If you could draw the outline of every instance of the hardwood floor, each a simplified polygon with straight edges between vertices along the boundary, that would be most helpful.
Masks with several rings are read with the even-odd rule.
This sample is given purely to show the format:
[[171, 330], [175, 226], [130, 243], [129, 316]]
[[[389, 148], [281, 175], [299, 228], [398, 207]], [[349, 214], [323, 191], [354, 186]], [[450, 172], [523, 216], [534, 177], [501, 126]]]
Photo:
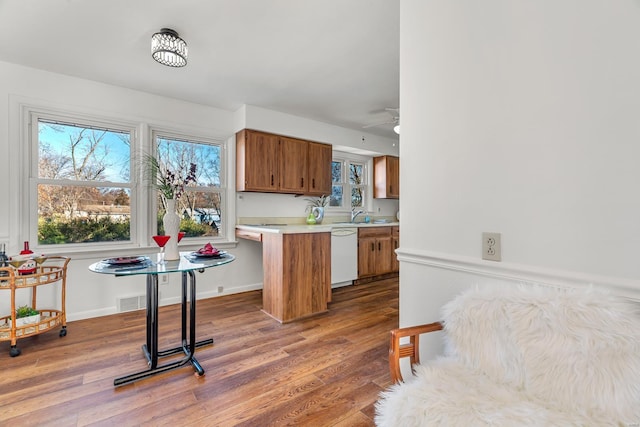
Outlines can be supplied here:
[[[190, 365], [119, 388], [113, 388], [113, 378], [147, 368], [140, 347], [145, 338], [145, 312], [139, 311], [68, 323], [68, 336], [60, 338], [56, 331], [17, 341], [23, 355], [11, 359], [7, 342], [0, 343], [0, 425], [49, 426], [158, 426], [162, 425], [181, 426], [373, 426], [374, 405], [379, 393], [390, 384], [388, 353], [389, 330], [398, 326], [398, 278], [335, 289], [329, 312], [300, 321], [282, 325], [260, 311], [262, 304], [260, 291], [198, 301], [198, 338], [214, 337], [214, 345], [200, 348], [195, 354], [206, 371], [205, 377], [196, 377]], [[180, 333], [172, 317], [179, 316], [179, 307], [175, 305], [160, 309], [160, 349], [172, 347], [178, 343]]]

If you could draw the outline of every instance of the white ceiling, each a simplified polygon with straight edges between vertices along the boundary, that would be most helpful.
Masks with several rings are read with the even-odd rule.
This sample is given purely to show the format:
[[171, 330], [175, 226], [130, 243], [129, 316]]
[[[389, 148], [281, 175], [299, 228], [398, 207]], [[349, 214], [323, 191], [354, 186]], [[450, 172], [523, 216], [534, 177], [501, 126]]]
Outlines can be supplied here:
[[[384, 107], [399, 107], [399, 0], [34, 0], [0, 0], [0, 60], [93, 80], [234, 111], [245, 103], [358, 130], [369, 124], [383, 122], [391, 117]], [[150, 56], [150, 35], [164, 27], [175, 29], [188, 44], [189, 58], [187, 67], [175, 69], [158, 64]], [[396, 138], [391, 124], [366, 128], [367, 133]]]

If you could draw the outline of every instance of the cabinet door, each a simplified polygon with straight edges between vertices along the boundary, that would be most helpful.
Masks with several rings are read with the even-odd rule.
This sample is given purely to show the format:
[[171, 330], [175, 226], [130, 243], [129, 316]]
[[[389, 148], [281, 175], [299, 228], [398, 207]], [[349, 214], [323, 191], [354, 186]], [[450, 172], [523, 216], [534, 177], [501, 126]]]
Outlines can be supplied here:
[[399, 227], [394, 226], [392, 229], [392, 240], [391, 257], [392, 263], [391, 272], [399, 272], [399, 262], [397, 258], [397, 253], [396, 255], [395, 250], [399, 248]]
[[387, 178], [388, 192], [389, 198], [399, 198], [399, 158], [391, 156], [387, 156]]
[[280, 137], [280, 160], [279, 164], [280, 180], [279, 190], [283, 192], [289, 192], [297, 194], [306, 194], [308, 189], [308, 169], [307, 165], [308, 157], [308, 142], [292, 138]]
[[308, 155], [308, 170], [309, 174], [308, 183], [308, 194], [315, 196], [330, 195], [332, 190], [331, 172], [332, 150], [332, 145], [309, 142]]
[[374, 198], [399, 199], [399, 158], [391, 156], [374, 157]]
[[263, 240], [263, 268], [264, 272], [263, 291], [263, 310], [281, 322], [286, 322], [326, 311], [331, 282], [330, 233], [326, 232], [293, 234], [265, 233]]
[[238, 191], [250, 191], [273, 192], [277, 191], [278, 187], [278, 149], [279, 145], [278, 136], [260, 132], [248, 130], [244, 130], [237, 134], [237, 160], [236, 164], [237, 168], [237, 187]]
[[377, 252], [376, 237], [361, 237], [358, 241], [358, 276], [359, 278], [371, 276], [376, 274], [376, 264]]
[[392, 245], [392, 239], [389, 235], [389, 237], [383, 237], [377, 238], [375, 243], [376, 247], [376, 257], [374, 266], [375, 268], [375, 274], [383, 274], [388, 273], [392, 271], [392, 259], [390, 256]]

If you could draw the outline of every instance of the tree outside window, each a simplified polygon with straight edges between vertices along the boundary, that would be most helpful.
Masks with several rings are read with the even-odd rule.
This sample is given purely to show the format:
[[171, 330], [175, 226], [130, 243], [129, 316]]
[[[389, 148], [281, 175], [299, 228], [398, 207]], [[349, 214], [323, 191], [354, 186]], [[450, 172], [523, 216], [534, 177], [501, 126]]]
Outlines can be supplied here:
[[349, 209], [359, 207], [364, 207], [366, 200], [366, 170], [365, 163], [344, 159], [334, 159], [332, 162], [332, 192], [329, 205], [335, 207], [345, 207]]
[[[196, 141], [188, 141], [158, 134], [155, 138], [157, 160], [180, 176], [185, 176], [191, 164], [196, 164], [196, 184], [185, 187], [185, 191], [176, 203], [176, 208], [181, 218], [180, 230], [186, 233], [185, 237], [219, 236], [221, 231], [223, 190], [221, 186], [221, 146], [214, 144]], [[162, 217], [166, 210], [163, 199], [158, 195], [157, 227], [159, 232], [163, 232], [162, 227]]]
[[107, 129], [95, 126], [74, 124], [42, 119], [37, 119], [38, 140], [37, 187], [38, 245], [54, 244], [123, 241], [131, 240], [131, 218], [130, 151], [132, 130], [120, 129]]
[[144, 196], [151, 190], [149, 182], [140, 182], [143, 165], [139, 153], [150, 153], [174, 171], [181, 171], [195, 163], [197, 174], [195, 182], [191, 182], [180, 199], [178, 207], [181, 217], [181, 230], [186, 232], [186, 238], [224, 238], [224, 205], [227, 195], [223, 180], [224, 174], [223, 141], [197, 137], [186, 137], [178, 133], [151, 128], [150, 136], [146, 141], [136, 140], [138, 123], [127, 123], [100, 118], [81, 118], [52, 111], [30, 110], [29, 114], [34, 156], [29, 174], [29, 194], [35, 194], [36, 206], [29, 205], [29, 235], [32, 240], [37, 235], [37, 245], [83, 245], [94, 244], [143, 245], [148, 243], [136, 230], [152, 230], [162, 234], [162, 216], [166, 210], [161, 197], [140, 197], [136, 190], [141, 189]]

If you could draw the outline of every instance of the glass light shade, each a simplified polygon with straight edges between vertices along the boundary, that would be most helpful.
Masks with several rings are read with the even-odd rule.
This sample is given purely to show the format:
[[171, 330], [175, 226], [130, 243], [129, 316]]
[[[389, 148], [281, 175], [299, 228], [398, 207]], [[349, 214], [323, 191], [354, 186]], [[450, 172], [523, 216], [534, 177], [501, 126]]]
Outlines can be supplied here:
[[399, 125], [395, 125], [393, 129], [396, 134], [400, 134], [400, 125], [398, 124]]
[[157, 33], [153, 34], [151, 41], [151, 53], [153, 58], [160, 63], [172, 67], [184, 67], [187, 63], [188, 49], [185, 41], [179, 37], [177, 32], [167, 28], [163, 28]]

